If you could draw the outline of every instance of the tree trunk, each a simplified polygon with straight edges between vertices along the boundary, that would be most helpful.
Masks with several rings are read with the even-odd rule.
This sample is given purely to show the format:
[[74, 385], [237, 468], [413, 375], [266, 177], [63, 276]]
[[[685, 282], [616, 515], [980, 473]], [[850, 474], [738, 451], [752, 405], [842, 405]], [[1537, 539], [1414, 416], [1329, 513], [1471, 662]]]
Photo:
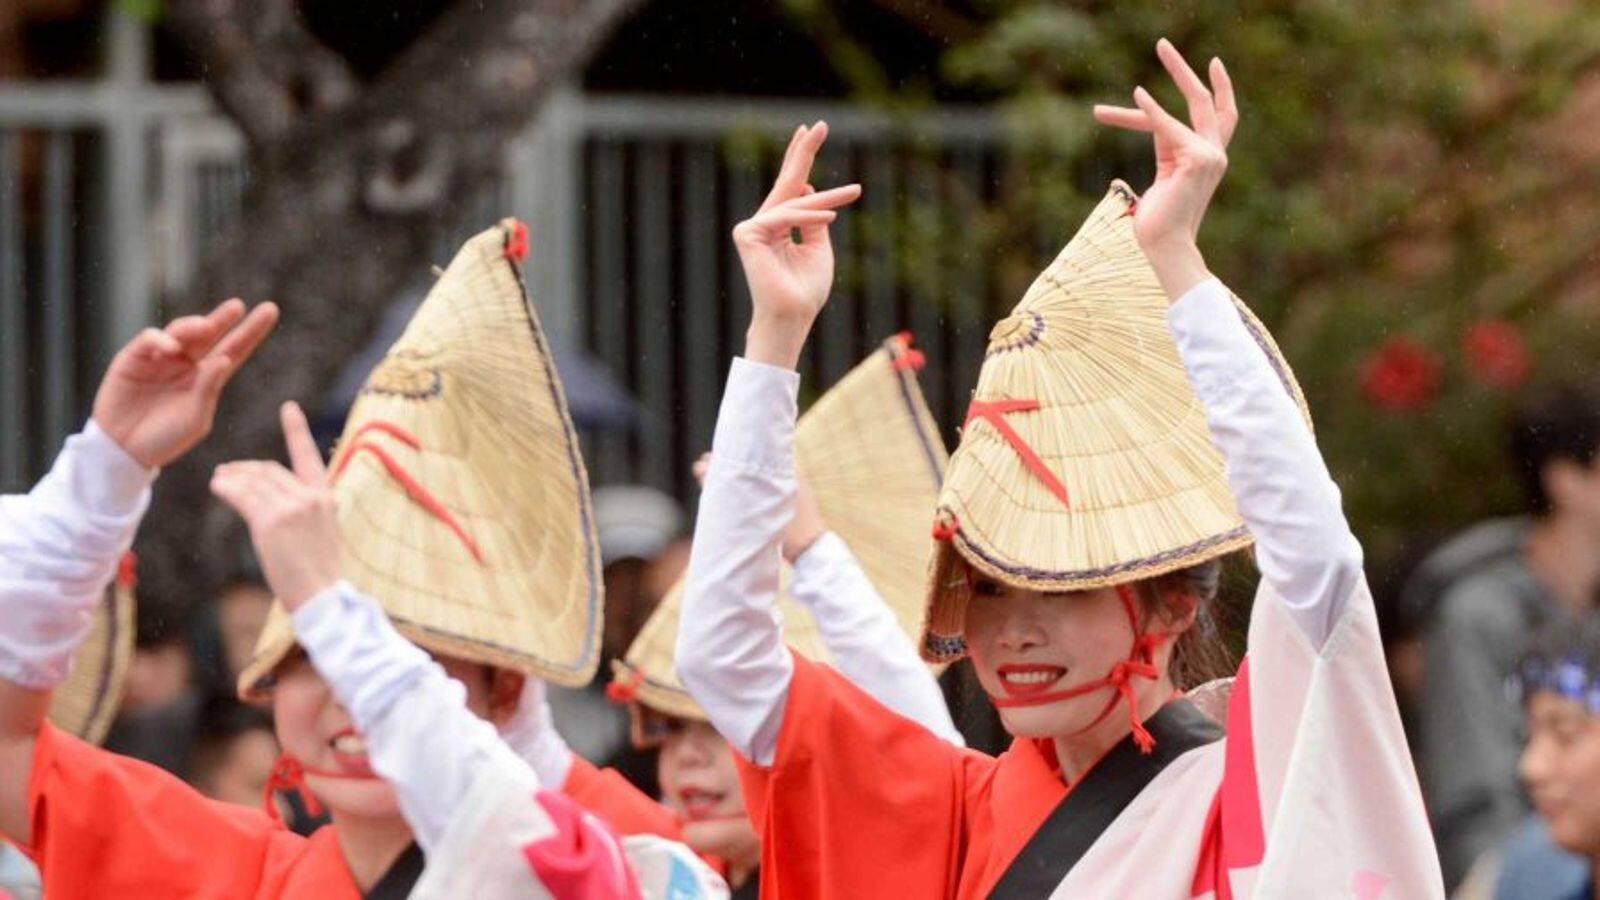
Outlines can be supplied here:
[[158, 480], [155, 502], [139, 542], [146, 632], [178, 618], [236, 570], [246, 541], [242, 531], [208, 496], [209, 474], [218, 462], [243, 458], [283, 458], [276, 408], [287, 399], [313, 406], [352, 353], [363, 346], [388, 303], [430, 265], [434, 239], [500, 176], [503, 147], [529, 124], [550, 87], [580, 68], [639, 0], [463, 0], [439, 19], [374, 82], [362, 87], [278, 0], [171, 0], [168, 15], [210, 71], [213, 95], [247, 138], [253, 177], [238, 223], [216, 238], [187, 294], [168, 303], [172, 315], [204, 309], [227, 297], [276, 301], [282, 309], [281, 325], [228, 389], [212, 437]]

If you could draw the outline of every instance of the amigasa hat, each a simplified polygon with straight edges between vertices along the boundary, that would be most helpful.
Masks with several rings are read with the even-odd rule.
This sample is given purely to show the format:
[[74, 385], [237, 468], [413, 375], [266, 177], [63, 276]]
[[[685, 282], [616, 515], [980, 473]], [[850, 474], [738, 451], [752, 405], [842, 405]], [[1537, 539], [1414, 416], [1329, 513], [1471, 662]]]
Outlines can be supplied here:
[[[561, 386], [539, 320], [525, 292], [520, 266], [527, 250], [527, 227], [509, 218], [467, 241], [430, 292], [397, 342], [370, 375], [350, 412], [329, 467], [341, 535], [343, 577], [380, 602], [400, 632], [431, 652], [533, 674], [566, 687], [587, 684], [598, 662], [602, 606], [600, 564], [587, 479]], [[252, 696], [295, 645], [291, 623], [276, 603], [256, 647], [255, 658], [240, 676], [240, 695]]]
[[[1167, 325], [1168, 299], [1133, 234], [1133, 215], [1139, 198], [1118, 180], [1056, 259], [1039, 275], [1015, 309], [992, 329], [967, 418], [937, 504], [934, 532], [939, 541], [928, 587], [924, 657], [946, 663], [966, 653], [962, 635], [970, 588], [968, 568], [1004, 584], [1040, 591], [1069, 592], [1132, 583], [1192, 566], [1246, 547], [1252, 541], [1233, 502], [1220, 457]], [[1268, 332], [1236, 297], [1240, 316], [1303, 412], [1306, 406], [1292, 372]]]
[[[923, 580], [933, 547], [926, 527], [948, 457], [915, 377], [924, 360], [904, 333], [888, 340], [815, 402], [799, 420], [795, 434], [795, 465], [809, 486], [827, 527], [846, 543], [907, 635], [916, 636], [922, 628]], [[614, 663], [613, 699], [634, 704], [636, 740], [640, 740], [639, 705], [676, 718], [707, 719], [676, 676], [674, 657], [684, 586], [680, 579], [645, 624], [622, 660]], [[802, 655], [822, 662], [828, 659], [822, 636], [810, 611], [788, 596], [789, 568], [785, 563], [780, 573], [779, 612], [785, 643]]]
[[126, 552], [121, 559], [116, 576], [93, 611], [90, 632], [74, 655], [68, 677], [54, 692], [48, 715], [55, 726], [91, 744], [99, 744], [105, 739], [120, 705], [135, 646], [136, 566], [134, 553]]

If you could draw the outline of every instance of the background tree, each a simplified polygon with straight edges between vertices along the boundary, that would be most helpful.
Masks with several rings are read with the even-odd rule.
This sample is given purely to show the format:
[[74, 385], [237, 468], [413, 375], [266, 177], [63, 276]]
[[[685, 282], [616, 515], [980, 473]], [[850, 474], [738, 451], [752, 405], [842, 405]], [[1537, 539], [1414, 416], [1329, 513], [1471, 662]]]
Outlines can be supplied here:
[[[1007, 309], [1117, 176], [1142, 189], [1150, 177], [1145, 143], [1094, 126], [1089, 107], [1096, 100], [1126, 104], [1133, 84], [1149, 85], [1171, 109], [1182, 106], [1159, 73], [1153, 41], [1167, 35], [1194, 60], [1223, 56], [1238, 87], [1245, 120], [1230, 151], [1231, 169], [1202, 239], [1210, 263], [1262, 316], [1283, 344], [1310, 396], [1320, 438], [1372, 561], [1394, 556], [1408, 539], [1519, 505], [1501, 453], [1500, 420], [1507, 401], [1529, 382], [1587, 377], [1600, 344], [1593, 325], [1600, 304], [1600, 191], [1593, 174], [1600, 159], [1600, 22], [1586, 4], [1329, 0], [1224, 2], [976, 0], [962, 3], [872, 0], [873, 5], [913, 23], [944, 46], [938, 71], [912, 79], [877, 65], [871, 47], [852, 31], [844, 0], [782, 0], [861, 99], [890, 107], [918, 109], [954, 92], [997, 105], [1006, 123], [1009, 162], [995, 174], [991, 197], [973, 197], [959, 216], [960, 247], [938, 238], [900, 247], [910, 282], [941, 254], [985, 261], [990, 290], [965, 299], [929, 289], [930, 302], [987, 302], [986, 322]], [[926, 216], [913, 202], [904, 215]]]
[[[227, 296], [279, 302], [283, 322], [225, 403], [213, 437], [158, 481], [155, 509], [140, 538], [141, 568], [151, 602], [185, 606], [205, 596], [229, 557], [231, 522], [215, 513], [206, 491], [210, 470], [220, 460], [281, 455], [275, 408], [285, 399], [314, 400], [370, 332], [386, 304], [434, 257], [438, 241], [497, 183], [503, 148], [530, 122], [550, 87], [581, 67], [612, 30], [642, 0], [462, 0], [436, 5], [437, 15], [377, 72], [365, 73], [308, 29], [301, 6], [276, 0], [167, 0], [162, 12], [202, 64], [206, 86], [246, 139], [251, 182], [238, 221], [214, 240], [188, 292], [167, 302], [168, 316], [206, 307]], [[361, 4], [362, 14], [381, 18], [405, 5]]]

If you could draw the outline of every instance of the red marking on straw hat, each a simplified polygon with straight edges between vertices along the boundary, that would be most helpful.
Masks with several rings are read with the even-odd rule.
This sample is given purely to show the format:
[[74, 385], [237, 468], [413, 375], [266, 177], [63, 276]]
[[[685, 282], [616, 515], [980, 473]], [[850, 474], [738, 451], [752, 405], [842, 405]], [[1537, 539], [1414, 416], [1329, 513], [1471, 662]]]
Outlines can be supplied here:
[[120, 559], [114, 583], [120, 588], [131, 589], [137, 587], [138, 580], [137, 575], [137, 555], [131, 550], [124, 553]]
[[951, 512], [942, 516], [935, 521], [932, 530], [932, 538], [941, 541], [951, 541], [961, 528], [958, 518]]
[[480, 548], [472, 537], [449, 510], [381, 447], [369, 439], [359, 437], [370, 430], [377, 430], [390, 435], [413, 449], [421, 450], [421, 443], [414, 435], [394, 424], [375, 420], [364, 424], [342, 451], [331, 476], [331, 482], [336, 483], [358, 453], [365, 451], [378, 460], [390, 476], [404, 488], [409, 498], [452, 530], [478, 563], [482, 565], [485, 561]]
[[507, 239], [504, 251], [506, 258], [519, 262], [525, 261], [529, 248], [529, 235], [527, 226], [522, 221], [514, 221], [511, 233]]
[[606, 686], [605, 693], [608, 700], [619, 705], [626, 705], [636, 700], [639, 688], [643, 682], [643, 673], [634, 669], [625, 679], [615, 679]]
[[1070, 505], [1066, 487], [1037, 454], [1006, 421], [1005, 416], [1010, 413], [1035, 411], [1040, 408], [1039, 400], [1019, 399], [988, 401], [974, 399], [970, 404], [964, 428], [975, 419], [982, 419], [988, 423], [1015, 449], [1028, 469], [1066, 506]]
[[908, 370], [919, 371], [926, 365], [926, 358], [923, 352], [913, 347], [914, 337], [911, 331], [902, 331], [894, 337], [898, 343], [901, 353], [892, 360], [892, 368], [897, 371], [903, 371]]

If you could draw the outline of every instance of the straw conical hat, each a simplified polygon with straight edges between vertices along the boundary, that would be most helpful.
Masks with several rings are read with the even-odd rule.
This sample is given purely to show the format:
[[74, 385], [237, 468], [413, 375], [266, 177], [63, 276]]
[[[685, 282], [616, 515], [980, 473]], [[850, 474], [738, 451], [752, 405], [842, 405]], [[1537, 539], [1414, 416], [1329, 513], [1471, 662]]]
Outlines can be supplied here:
[[[1224, 478], [1224, 467], [1167, 326], [1168, 300], [1132, 232], [1136, 194], [1116, 181], [1082, 228], [1033, 284], [1011, 314], [994, 326], [959, 447], [953, 456], [938, 503], [935, 532], [942, 539], [932, 569], [924, 655], [947, 662], [965, 652], [961, 637], [969, 591], [961, 562], [1002, 583], [1042, 591], [1086, 590], [1154, 577], [1225, 555], [1251, 543]], [[1303, 399], [1286, 362], [1262, 324], [1235, 298], [1240, 315], [1303, 410]]]
[[[933, 544], [926, 525], [948, 457], [915, 378], [922, 354], [910, 348], [907, 335], [890, 339], [811, 406], [796, 427], [795, 441], [796, 466], [809, 485], [828, 528], [845, 541], [907, 634], [914, 637], [922, 628], [923, 582]], [[615, 678], [627, 698], [671, 716], [702, 720], [706, 718], [675, 675], [674, 652], [681, 612], [684, 583], [680, 579], [647, 622], [622, 660], [613, 663]], [[785, 564], [780, 573], [779, 614], [786, 644], [805, 657], [826, 662], [828, 657], [820, 631], [810, 611], [788, 596], [789, 569]]]
[[133, 554], [124, 555], [115, 580], [108, 586], [94, 611], [90, 632], [74, 656], [69, 677], [54, 692], [48, 716], [53, 724], [89, 743], [98, 744], [104, 740], [119, 707], [135, 645], [135, 568]]
[[[524, 291], [519, 265], [528, 244], [524, 225], [509, 219], [469, 240], [437, 282], [396, 344], [370, 375], [351, 412], [330, 464], [342, 540], [344, 577], [382, 604], [402, 634], [435, 653], [532, 673], [564, 686], [587, 684], [598, 662], [602, 603], [599, 556], [585, 472], [559, 380], [535, 312]], [[256, 657], [240, 678], [241, 693], [252, 694], [295, 644], [287, 615], [276, 605], [257, 644]]]

